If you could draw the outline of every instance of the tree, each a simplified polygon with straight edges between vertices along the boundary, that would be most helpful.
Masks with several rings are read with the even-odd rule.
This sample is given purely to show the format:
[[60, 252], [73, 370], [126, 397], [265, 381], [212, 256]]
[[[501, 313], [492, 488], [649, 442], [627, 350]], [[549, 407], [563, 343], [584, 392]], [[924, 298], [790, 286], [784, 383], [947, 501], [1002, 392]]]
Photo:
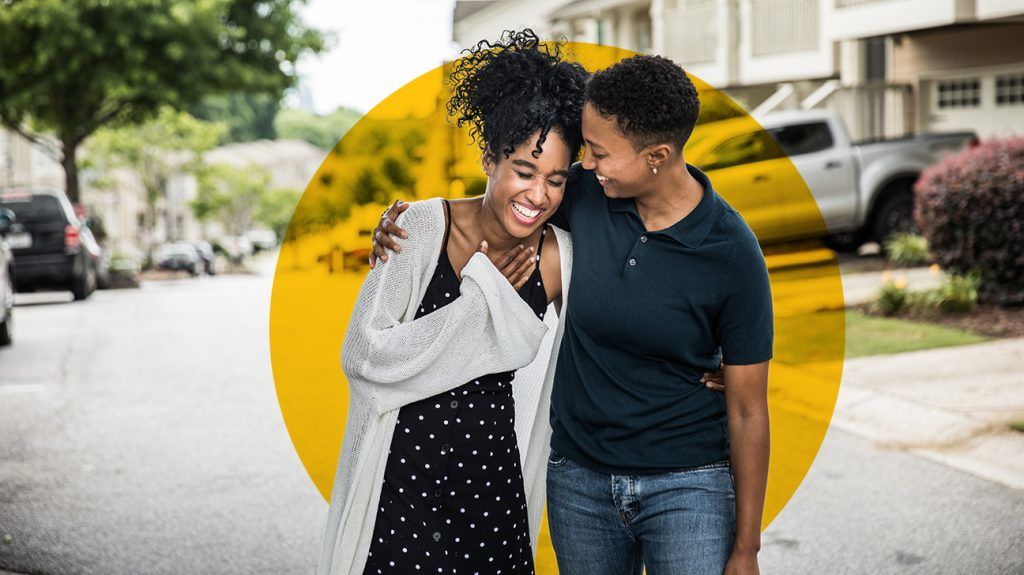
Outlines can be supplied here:
[[219, 143], [247, 142], [263, 139], [276, 139], [274, 123], [280, 107], [279, 99], [271, 95], [236, 92], [225, 96], [212, 96], [207, 98], [200, 104], [191, 108], [190, 113], [197, 118], [208, 121], [222, 123], [228, 127], [221, 139]]
[[274, 122], [275, 130], [280, 138], [289, 139], [301, 139], [323, 149], [329, 149], [334, 148], [341, 138], [360, 119], [361, 113], [343, 107], [326, 116], [318, 116], [302, 110], [294, 109], [284, 109], [279, 112]]
[[[173, 175], [197, 171], [201, 165], [202, 154], [215, 146], [225, 129], [223, 125], [199, 121], [186, 113], [163, 107], [155, 118], [143, 124], [99, 131], [90, 141], [87, 149], [90, 164], [102, 173], [121, 167], [130, 169], [136, 173], [146, 193], [146, 204], [147, 208], [146, 229], [151, 232], [156, 222], [157, 206], [160, 199], [166, 197], [168, 182]], [[174, 227], [169, 220], [173, 215], [168, 211], [168, 231]], [[152, 234], [148, 233], [149, 240], [152, 244]]]
[[275, 232], [279, 240], [284, 238], [285, 233], [302, 193], [298, 190], [286, 189], [269, 189], [258, 200], [254, 216], [254, 220], [265, 225]]
[[80, 145], [101, 126], [113, 123], [136, 123], [154, 116], [164, 104], [183, 110], [199, 103], [207, 96], [239, 91], [269, 94], [277, 98], [295, 81], [294, 62], [304, 51], [319, 51], [324, 43], [319, 33], [303, 26], [288, 0], [20, 0], [3, 2], [0, 23], [0, 122], [32, 141], [39, 141], [39, 133], [52, 130], [60, 142], [67, 192], [72, 201], [79, 201], [79, 188], [76, 155]]
[[365, 167], [358, 173], [352, 187], [352, 202], [358, 205], [363, 205], [372, 203], [385, 204], [389, 202], [390, 195], [387, 185], [383, 180], [382, 176], [375, 170], [369, 167]]
[[223, 224], [229, 235], [238, 236], [251, 229], [258, 209], [270, 183], [271, 175], [265, 168], [253, 165], [240, 168], [221, 164], [204, 166], [197, 174], [198, 189], [197, 194], [191, 205], [195, 216], [201, 221], [217, 221]]

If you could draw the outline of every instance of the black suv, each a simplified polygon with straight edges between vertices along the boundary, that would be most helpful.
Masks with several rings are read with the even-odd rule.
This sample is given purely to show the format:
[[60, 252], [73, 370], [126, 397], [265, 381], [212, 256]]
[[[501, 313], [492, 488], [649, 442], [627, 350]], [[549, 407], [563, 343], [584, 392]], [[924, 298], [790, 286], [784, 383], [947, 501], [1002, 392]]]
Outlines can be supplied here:
[[42, 289], [66, 289], [72, 292], [75, 300], [85, 300], [96, 288], [96, 276], [97, 262], [102, 253], [91, 232], [76, 215], [72, 205], [65, 194], [59, 190], [31, 188], [8, 188], [0, 191], [0, 207], [12, 210], [16, 215], [16, 222], [9, 231], [6, 239], [14, 254], [16, 290], [20, 292]]

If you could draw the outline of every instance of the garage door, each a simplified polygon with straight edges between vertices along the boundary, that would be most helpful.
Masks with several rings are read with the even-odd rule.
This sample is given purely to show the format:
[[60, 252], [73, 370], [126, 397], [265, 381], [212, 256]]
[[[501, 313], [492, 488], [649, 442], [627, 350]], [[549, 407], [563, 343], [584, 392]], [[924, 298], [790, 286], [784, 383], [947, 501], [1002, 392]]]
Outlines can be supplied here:
[[1014, 70], [959, 73], [955, 76], [935, 77], [922, 82], [922, 126], [929, 131], [974, 130], [982, 137], [1017, 135], [1024, 134], [1024, 68]]

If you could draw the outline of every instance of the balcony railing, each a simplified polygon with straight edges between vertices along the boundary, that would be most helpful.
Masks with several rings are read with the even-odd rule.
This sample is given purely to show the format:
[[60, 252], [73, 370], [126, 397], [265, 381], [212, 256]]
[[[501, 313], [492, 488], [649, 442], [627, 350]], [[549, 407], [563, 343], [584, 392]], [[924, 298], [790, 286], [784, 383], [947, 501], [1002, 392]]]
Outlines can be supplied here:
[[852, 139], [856, 141], [873, 140], [900, 137], [912, 133], [914, 124], [914, 101], [912, 87], [906, 84], [891, 84], [880, 83], [860, 86], [840, 87], [818, 106], [834, 110], [846, 121]]
[[875, 4], [886, 2], [890, 2], [893, 0], [835, 0], [835, 7], [839, 9], [851, 7], [864, 5]]
[[664, 23], [666, 53], [684, 65], [704, 64], [716, 62], [718, 41], [718, 2], [714, 0], [705, 0], [701, 2], [681, 2], [679, 7], [667, 10]]
[[751, 0], [752, 52], [755, 56], [772, 55], [814, 50], [819, 46], [819, 23], [818, 0]]

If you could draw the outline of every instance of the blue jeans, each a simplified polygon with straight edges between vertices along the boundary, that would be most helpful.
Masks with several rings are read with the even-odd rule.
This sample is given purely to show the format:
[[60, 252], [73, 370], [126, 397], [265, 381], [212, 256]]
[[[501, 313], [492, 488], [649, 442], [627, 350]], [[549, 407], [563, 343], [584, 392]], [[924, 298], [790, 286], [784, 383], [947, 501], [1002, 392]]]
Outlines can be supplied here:
[[639, 575], [646, 566], [647, 575], [721, 575], [732, 550], [735, 532], [735, 496], [732, 471], [728, 461], [673, 472], [650, 475], [609, 475], [588, 469], [552, 450], [548, 460], [547, 487], [548, 521], [560, 575]]

